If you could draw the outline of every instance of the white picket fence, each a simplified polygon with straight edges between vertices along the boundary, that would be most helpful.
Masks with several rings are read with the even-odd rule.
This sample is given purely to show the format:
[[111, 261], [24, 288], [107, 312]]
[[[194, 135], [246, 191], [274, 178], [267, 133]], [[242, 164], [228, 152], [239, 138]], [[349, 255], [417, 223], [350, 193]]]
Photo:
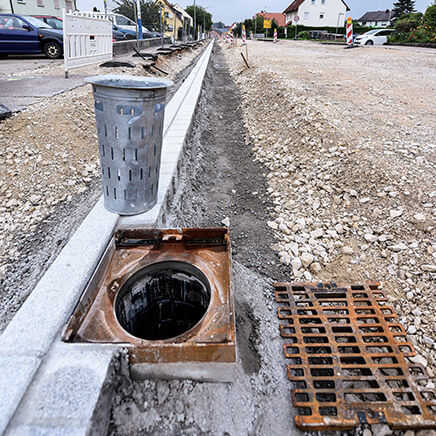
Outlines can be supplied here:
[[113, 59], [112, 28], [112, 23], [103, 13], [83, 12], [67, 12], [64, 8], [63, 13], [63, 27], [64, 57], [65, 77], [68, 77], [68, 73], [69, 69], [85, 65], [102, 62], [109, 61]]

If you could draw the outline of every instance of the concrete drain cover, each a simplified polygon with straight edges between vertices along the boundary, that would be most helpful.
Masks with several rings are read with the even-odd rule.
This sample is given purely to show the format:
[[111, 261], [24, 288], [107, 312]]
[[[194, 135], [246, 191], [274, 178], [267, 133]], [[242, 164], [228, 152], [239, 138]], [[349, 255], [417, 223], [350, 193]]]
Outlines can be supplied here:
[[230, 241], [228, 229], [208, 229], [159, 230], [155, 229], [125, 230], [118, 231], [83, 295], [64, 332], [63, 339], [70, 342], [121, 343], [128, 347], [132, 373], [136, 377], [162, 376], [166, 378], [183, 377], [215, 381], [229, 381], [233, 379], [236, 367], [236, 351], [233, 294], [231, 283]]
[[302, 431], [340, 431], [349, 430], [362, 423], [376, 424], [384, 423], [396, 429], [436, 428], [436, 395], [434, 391], [425, 388], [427, 378], [424, 368], [410, 359], [416, 355], [412, 345], [407, 341], [404, 329], [397, 321], [397, 316], [387, 304], [387, 298], [377, 282], [363, 284], [305, 283], [278, 283], [274, 285], [282, 338], [286, 340], [284, 352], [288, 362], [287, 369], [288, 377], [292, 384], [292, 402], [297, 412], [295, 423]]

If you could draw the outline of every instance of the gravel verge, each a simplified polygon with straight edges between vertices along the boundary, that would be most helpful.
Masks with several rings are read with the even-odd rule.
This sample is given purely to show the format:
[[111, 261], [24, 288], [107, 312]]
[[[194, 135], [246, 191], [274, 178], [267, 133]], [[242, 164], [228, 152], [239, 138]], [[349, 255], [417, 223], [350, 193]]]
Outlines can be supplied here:
[[272, 247], [294, 280], [364, 281], [369, 279], [382, 281], [392, 304], [420, 355], [413, 359], [426, 367], [431, 378], [427, 387], [434, 387], [436, 306], [435, 299], [436, 248], [435, 229], [436, 205], [435, 197], [436, 139], [436, 124], [433, 98], [428, 89], [434, 89], [436, 58], [429, 53], [417, 52], [405, 56], [398, 51], [379, 48], [345, 51], [341, 48], [310, 43], [280, 43], [265, 49], [265, 43], [253, 43], [249, 45], [252, 68], [240, 74], [243, 66], [238, 49], [225, 49], [227, 60], [232, 68], [232, 75], [242, 94], [243, 116], [257, 160], [267, 168], [268, 191], [275, 206], [266, 225], [274, 230], [276, 242]]

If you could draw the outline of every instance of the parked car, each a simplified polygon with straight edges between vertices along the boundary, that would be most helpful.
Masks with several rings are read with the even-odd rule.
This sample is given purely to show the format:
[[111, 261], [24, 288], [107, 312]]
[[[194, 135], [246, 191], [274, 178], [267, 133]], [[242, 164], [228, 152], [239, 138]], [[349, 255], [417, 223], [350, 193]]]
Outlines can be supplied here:
[[[136, 36], [136, 23], [128, 18], [120, 14], [109, 13], [107, 16], [118, 29], [116, 30], [123, 30], [121, 29], [127, 30], [134, 31]], [[150, 31], [148, 29], [143, 26], [142, 25], [143, 33]]]
[[390, 35], [395, 31], [392, 29], [374, 29], [356, 37], [353, 42], [357, 45], [382, 45], [386, 44]]
[[[134, 30], [127, 29], [119, 27], [115, 25], [113, 25], [113, 31], [121, 32], [125, 35], [125, 39], [131, 40], [136, 39], [137, 35], [136, 33], [136, 29]], [[155, 32], [147, 31], [143, 31], [143, 39], [145, 39], [161, 37], [161, 34]]]
[[126, 38], [126, 34], [121, 31], [117, 30], [117, 29], [114, 25], [112, 30], [113, 32], [113, 41], [123, 41], [127, 39], [129, 38]]
[[48, 57], [54, 59], [62, 57], [63, 51], [63, 32], [53, 28], [47, 24], [40, 20], [31, 16], [21, 16], [13, 14], [0, 14], [0, 57], [4, 57], [10, 54], [20, 54], [43, 53]]
[[53, 16], [34, 15], [35, 18], [37, 18], [42, 21], [49, 25], [53, 28], [60, 30], [64, 29], [63, 28], [63, 22], [61, 18]]

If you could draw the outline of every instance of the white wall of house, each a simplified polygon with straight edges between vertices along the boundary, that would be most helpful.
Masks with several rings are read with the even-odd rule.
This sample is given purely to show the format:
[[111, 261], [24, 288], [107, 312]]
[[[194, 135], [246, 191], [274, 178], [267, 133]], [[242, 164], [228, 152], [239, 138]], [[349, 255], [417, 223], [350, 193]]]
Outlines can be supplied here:
[[359, 22], [359, 24], [369, 27], [387, 27], [391, 24], [390, 23], [389, 21], [372, 21], [368, 22]]
[[[105, 8], [104, 7], [104, 0], [76, 0], [76, 2], [77, 10], [82, 11], [93, 11], [94, 7], [100, 12], [104, 12]], [[108, 12], [112, 12], [114, 8], [118, 7], [114, 0], [107, 0], [107, 8]], [[133, 9], [133, 3], [132, 5], [132, 11]]]
[[[14, 13], [20, 15], [47, 15], [61, 17], [63, 8], [70, 10], [74, 10], [75, 6], [75, 2], [72, 0], [12, 0], [13, 10]], [[0, 13], [12, 13], [10, 0], [0, 0]]]
[[305, 0], [300, 6], [297, 12], [288, 13], [286, 16], [286, 22], [292, 21], [295, 25], [294, 19], [295, 15], [298, 15], [300, 19], [298, 24], [306, 26], [315, 27], [319, 26], [320, 27], [328, 26], [329, 27], [344, 26], [346, 18], [346, 7], [342, 0]]

